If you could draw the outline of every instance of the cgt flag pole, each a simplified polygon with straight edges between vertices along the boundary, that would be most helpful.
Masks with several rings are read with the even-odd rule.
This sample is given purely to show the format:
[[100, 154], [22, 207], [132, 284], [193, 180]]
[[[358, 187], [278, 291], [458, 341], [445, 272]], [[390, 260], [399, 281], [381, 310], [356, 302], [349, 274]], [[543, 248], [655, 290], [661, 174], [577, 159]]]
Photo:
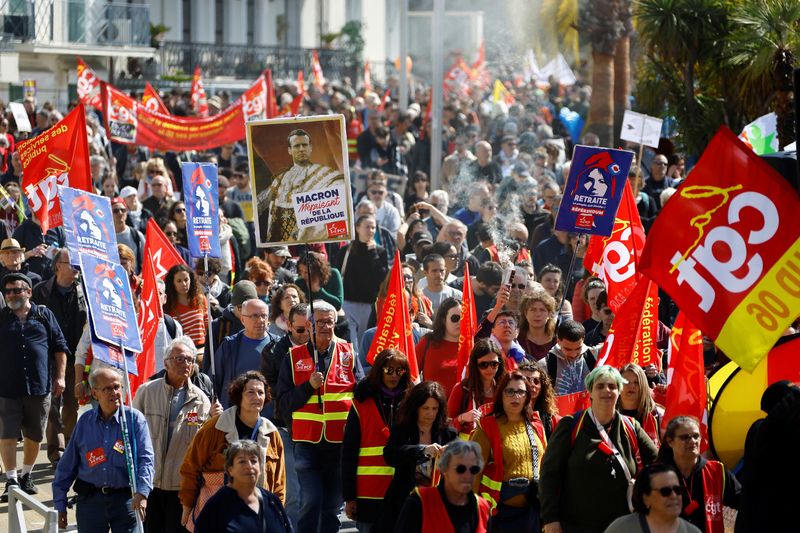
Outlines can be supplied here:
[[[121, 415], [121, 426], [125, 453], [126, 465], [133, 499], [138, 491], [136, 476], [136, 446], [133, 432], [132, 415], [131, 416], [131, 423], [129, 426], [125, 413], [125, 407], [124, 402], [120, 405]], [[125, 382], [125, 387], [128, 400], [129, 409], [133, 409], [132, 400], [131, 386], [126, 358], [122, 339], [118, 339], [118, 344], [122, 357]], [[139, 511], [134, 510], [138, 533], [144, 533], [143, 518]]]

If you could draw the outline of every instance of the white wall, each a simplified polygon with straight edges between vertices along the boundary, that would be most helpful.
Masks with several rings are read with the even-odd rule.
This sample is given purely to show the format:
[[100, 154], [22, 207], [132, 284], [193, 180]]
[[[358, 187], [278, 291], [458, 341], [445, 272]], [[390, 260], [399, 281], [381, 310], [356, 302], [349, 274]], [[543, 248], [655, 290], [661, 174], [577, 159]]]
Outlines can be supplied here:
[[247, 13], [247, 4], [245, 0], [224, 0], [224, 7], [225, 12], [223, 20], [223, 42], [227, 44], [243, 45], [247, 43], [247, 18], [252, 15]]

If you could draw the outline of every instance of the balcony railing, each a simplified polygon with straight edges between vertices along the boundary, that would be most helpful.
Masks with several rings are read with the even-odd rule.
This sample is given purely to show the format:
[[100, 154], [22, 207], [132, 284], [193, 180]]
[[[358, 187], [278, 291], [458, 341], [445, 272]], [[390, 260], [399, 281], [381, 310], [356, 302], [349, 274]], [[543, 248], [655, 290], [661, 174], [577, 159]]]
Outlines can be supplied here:
[[101, 0], [0, 0], [0, 37], [7, 42], [32, 42], [38, 44], [60, 45], [81, 44], [96, 46], [150, 46], [150, 25], [149, 6], [140, 4], [114, 3], [107, 3]]
[[[171, 42], [165, 42], [160, 51], [162, 75], [182, 73], [191, 75], [196, 65], [201, 67], [204, 78], [227, 77], [242, 79], [253, 79], [262, 73], [265, 68], [271, 68], [274, 78], [296, 78], [298, 70], [303, 70], [307, 80], [311, 75], [311, 49], [292, 47], [283, 47]], [[336, 50], [317, 50], [324, 76], [336, 79], [349, 74], [348, 57], [345, 52]]]

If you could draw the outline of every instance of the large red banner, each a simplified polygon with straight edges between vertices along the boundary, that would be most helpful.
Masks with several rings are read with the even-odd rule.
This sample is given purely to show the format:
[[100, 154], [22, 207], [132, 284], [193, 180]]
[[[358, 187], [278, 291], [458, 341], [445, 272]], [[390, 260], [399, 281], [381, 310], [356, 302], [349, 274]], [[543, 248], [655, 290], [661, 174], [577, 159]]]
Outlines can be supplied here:
[[458, 353], [457, 360], [457, 369], [459, 378], [463, 377], [468, 366], [469, 361], [469, 357], [474, 346], [474, 337], [477, 331], [478, 320], [469, 270], [469, 265], [465, 263], [464, 270], [463, 298], [461, 309], [461, 319], [459, 327]]
[[267, 118], [267, 88], [265, 76], [261, 75], [245, 93], [219, 115], [205, 118], [184, 118], [152, 111], [143, 105], [107, 83], [102, 83], [104, 111], [109, 138], [113, 141], [124, 144], [135, 144], [165, 151], [205, 150], [246, 138], [245, 122]]
[[665, 205], [651, 229], [640, 263], [641, 270], [667, 292], [692, 322], [734, 361], [750, 372], [773, 346], [779, 337], [800, 313], [800, 225], [797, 221], [800, 203], [797, 192], [772, 168], [749, 149], [728, 129], [723, 127], [710, 142], [705, 152], [685, 182]]
[[85, 114], [84, 106], [76, 106], [65, 118], [49, 129], [32, 139], [18, 143], [18, 151], [23, 170], [23, 178], [22, 185], [31, 209], [36, 214], [44, 234], [50, 228], [62, 225], [62, 216], [60, 202], [58, 198], [58, 186], [66, 186], [90, 192], [93, 190], [91, 176]]

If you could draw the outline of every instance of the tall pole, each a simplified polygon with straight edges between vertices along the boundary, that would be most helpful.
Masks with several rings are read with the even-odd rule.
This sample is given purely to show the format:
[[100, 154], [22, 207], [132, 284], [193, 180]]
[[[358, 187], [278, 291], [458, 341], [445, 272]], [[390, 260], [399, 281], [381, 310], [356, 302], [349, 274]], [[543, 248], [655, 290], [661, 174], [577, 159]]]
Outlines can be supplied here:
[[440, 170], [442, 157], [443, 81], [443, 36], [445, 4], [445, 0], [434, 0], [434, 4], [432, 24], [432, 90], [431, 150], [430, 177], [431, 189], [438, 189], [440, 185]]
[[399, 109], [403, 110], [407, 109], [409, 96], [408, 75], [406, 60], [408, 53], [408, 35], [407, 31], [408, 15], [408, 0], [400, 0], [399, 29], [399, 56], [400, 72], [398, 100]]

